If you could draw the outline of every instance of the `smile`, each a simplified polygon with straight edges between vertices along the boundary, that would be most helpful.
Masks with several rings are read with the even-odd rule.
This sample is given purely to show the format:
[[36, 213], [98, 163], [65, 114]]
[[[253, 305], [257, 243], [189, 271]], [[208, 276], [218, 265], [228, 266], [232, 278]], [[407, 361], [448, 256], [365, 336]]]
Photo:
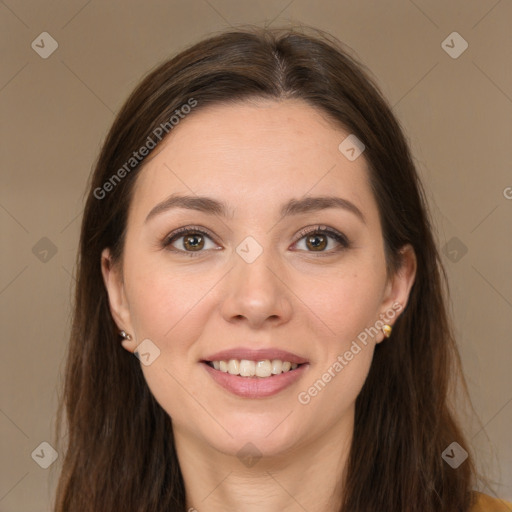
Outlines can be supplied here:
[[208, 361], [205, 363], [216, 370], [233, 375], [238, 375], [244, 377], [252, 377], [265, 378], [295, 370], [298, 368], [299, 364], [288, 361], [283, 361], [279, 359], [270, 360], [268, 359], [256, 361], [245, 359], [229, 359], [231, 360]]
[[[297, 383], [309, 368], [309, 363], [292, 363], [288, 361], [274, 360], [232, 360], [202, 361], [201, 365], [216, 384], [233, 395], [248, 399], [260, 399], [270, 397], [279, 393]], [[241, 373], [248, 374], [242, 377]], [[233, 373], [229, 372], [230, 367]], [[218, 365], [219, 369], [214, 368]]]

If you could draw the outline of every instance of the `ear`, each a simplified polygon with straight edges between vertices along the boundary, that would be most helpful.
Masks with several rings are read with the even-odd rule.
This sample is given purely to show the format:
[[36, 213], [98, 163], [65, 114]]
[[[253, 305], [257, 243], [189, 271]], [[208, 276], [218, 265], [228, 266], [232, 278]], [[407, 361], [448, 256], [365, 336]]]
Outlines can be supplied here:
[[131, 340], [122, 339], [122, 346], [127, 350], [133, 353], [136, 347], [136, 342], [133, 328], [130, 316], [130, 311], [124, 288], [123, 278], [120, 266], [113, 264], [110, 249], [106, 248], [102, 251], [101, 258], [101, 269], [105, 286], [108, 293], [110, 310], [113, 318], [119, 330], [123, 330], [131, 335]]
[[[410, 291], [414, 283], [417, 267], [417, 259], [413, 248], [410, 244], [406, 244], [401, 249], [402, 260], [401, 265], [396, 274], [391, 277], [387, 284], [381, 308], [381, 319], [391, 327], [406, 307], [409, 297]], [[376, 343], [380, 343], [385, 338], [384, 334], [381, 330], [376, 339]], [[395, 312], [394, 316], [388, 312]]]

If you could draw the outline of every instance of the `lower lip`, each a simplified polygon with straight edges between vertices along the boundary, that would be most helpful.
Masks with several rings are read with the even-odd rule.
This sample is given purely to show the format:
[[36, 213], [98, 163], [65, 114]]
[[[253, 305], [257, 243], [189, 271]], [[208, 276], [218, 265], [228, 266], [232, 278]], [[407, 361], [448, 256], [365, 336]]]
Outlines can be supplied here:
[[294, 370], [264, 378], [258, 377], [243, 377], [216, 370], [205, 363], [201, 363], [213, 379], [221, 386], [225, 389], [238, 396], [246, 398], [263, 398], [275, 395], [294, 383], [301, 378], [309, 365], [305, 364], [300, 365]]

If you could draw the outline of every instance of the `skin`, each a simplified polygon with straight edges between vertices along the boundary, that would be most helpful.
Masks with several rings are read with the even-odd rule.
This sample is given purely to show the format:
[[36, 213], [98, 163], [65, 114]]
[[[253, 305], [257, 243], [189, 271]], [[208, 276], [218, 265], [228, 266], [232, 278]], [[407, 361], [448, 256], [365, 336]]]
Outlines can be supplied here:
[[[398, 302], [405, 309], [416, 271], [416, 258], [410, 245], [403, 248], [404, 263], [399, 273], [387, 280], [382, 232], [376, 203], [370, 188], [364, 154], [350, 162], [337, 147], [349, 133], [330, 123], [320, 112], [300, 100], [258, 101], [212, 106], [194, 112], [176, 126], [138, 176], [129, 216], [123, 262], [113, 266], [108, 248], [102, 254], [102, 269], [112, 314], [119, 328], [131, 333], [132, 341], [123, 340], [122, 346], [131, 353], [144, 339], [150, 339], [161, 352], [151, 365], [141, 365], [146, 380], [157, 401], [172, 418], [178, 456], [187, 491], [187, 506], [201, 511], [333, 511], [339, 503], [342, 490], [339, 484], [352, 439], [355, 401], [366, 379], [376, 343], [384, 341], [381, 329], [339, 373], [306, 405], [298, 402], [298, 393], [308, 390], [366, 328], [372, 326]], [[275, 396], [258, 399], [240, 398], [216, 384], [199, 361], [215, 351], [236, 347], [279, 348], [305, 357], [310, 363], [302, 378]], [[233, 215], [227, 218], [187, 209], [174, 209], [144, 220], [153, 207], [174, 193], [209, 196], [226, 203]], [[333, 195], [350, 200], [363, 212], [366, 224], [348, 210], [332, 208], [280, 218], [278, 208], [284, 202], [306, 196]], [[194, 258], [162, 247], [162, 241], [175, 229], [190, 225], [209, 229], [215, 238], [205, 237], [202, 252]], [[352, 246], [336, 252], [341, 243], [327, 237], [328, 246], [317, 250], [297, 235], [302, 228], [321, 225], [333, 228], [348, 236]], [[235, 248], [249, 235], [264, 249], [252, 264], [241, 258]], [[263, 457], [250, 468], [236, 455], [249, 441]], [[172, 243], [176, 251], [186, 251], [181, 237]]]

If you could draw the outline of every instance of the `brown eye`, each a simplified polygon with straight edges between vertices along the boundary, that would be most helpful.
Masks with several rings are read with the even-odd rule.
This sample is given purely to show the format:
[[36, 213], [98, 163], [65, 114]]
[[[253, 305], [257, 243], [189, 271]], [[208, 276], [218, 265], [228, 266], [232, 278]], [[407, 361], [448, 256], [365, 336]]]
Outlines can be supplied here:
[[322, 251], [327, 245], [327, 238], [325, 235], [321, 234], [314, 234], [312, 235], [308, 235], [306, 238], [306, 244], [308, 248], [312, 248], [314, 251], [318, 250]]
[[204, 246], [204, 237], [200, 234], [189, 234], [182, 237], [183, 239], [183, 245], [188, 251], [189, 249], [194, 251], [202, 249]]
[[[346, 236], [334, 229], [323, 226], [317, 226], [313, 228], [305, 228], [299, 233], [299, 237], [295, 244], [299, 244], [304, 238], [305, 242], [306, 252], [329, 255], [343, 250], [349, 248], [351, 244]], [[339, 246], [325, 250], [329, 244], [329, 240], [334, 240]]]
[[[162, 246], [173, 252], [183, 254], [189, 256], [198, 256], [210, 249], [216, 249], [218, 248], [213, 242], [212, 236], [200, 229], [189, 227], [185, 227], [177, 230], [167, 236], [162, 242]], [[207, 246], [207, 241], [210, 241], [211, 247]], [[181, 239], [181, 242], [177, 242]]]

